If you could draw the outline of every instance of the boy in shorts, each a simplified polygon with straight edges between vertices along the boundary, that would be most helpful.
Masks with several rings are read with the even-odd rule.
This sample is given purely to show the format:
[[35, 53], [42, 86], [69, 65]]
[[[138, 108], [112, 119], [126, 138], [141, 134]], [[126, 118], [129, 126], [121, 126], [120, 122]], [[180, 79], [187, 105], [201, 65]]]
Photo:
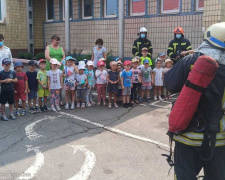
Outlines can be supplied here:
[[10, 70], [11, 62], [12, 61], [7, 58], [5, 58], [4, 60], [3, 58], [2, 64], [4, 68], [0, 73], [1, 95], [0, 102], [2, 104], [1, 107], [2, 113], [1, 120], [6, 121], [8, 121], [8, 119], [6, 115], [5, 114], [5, 104], [8, 103], [9, 105], [10, 113], [9, 117], [13, 120], [17, 119], [16, 118], [13, 113], [14, 95], [14, 85], [12, 85], [18, 81], [16, 77], [16, 73], [14, 71]]
[[123, 99], [123, 106], [124, 108], [133, 107], [133, 105], [134, 104], [130, 103], [131, 87], [133, 86], [132, 83], [132, 73], [130, 69], [131, 69], [132, 62], [128, 60], [124, 62], [124, 68], [125, 68], [121, 75], [121, 82], [123, 93], [122, 91]]
[[143, 67], [141, 71], [142, 77], [142, 85], [141, 89], [142, 89], [141, 93], [141, 97], [140, 102], [143, 102], [143, 100], [145, 92], [146, 92], [147, 101], [149, 104], [150, 100], [149, 95], [150, 94], [150, 90], [152, 87], [152, 70], [150, 66], [149, 68], [149, 61], [150, 60], [146, 59], [142, 62], [144, 62], [144, 69]]
[[25, 72], [23, 72], [23, 66], [22, 62], [15, 62], [14, 69], [15, 70], [18, 81], [14, 86], [15, 98], [15, 105], [16, 111], [15, 115], [18, 116], [20, 116], [20, 112], [18, 111], [19, 99], [21, 99], [22, 103], [22, 110], [21, 114], [23, 117], [26, 113], [26, 104], [27, 94], [28, 84], [28, 80], [27, 76]]
[[[46, 66], [46, 61], [45, 59], [41, 59], [40, 61], [39, 59], [39, 68], [40, 68], [37, 74], [37, 78], [36, 78], [38, 81], [39, 87], [38, 85], [38, 90], [39, 102], [40, 110], [41, 112], [48, 111], [48, 109], [46, 105], [47, 103], [47, 98], [49, 95], [48, 80], [47, 75], [47, 71], [45, 70]], [[42, 105], [42, 102], [42, 98], [44, 98], [44, 101]]]
[[36, 66], [36, 62], [32, 60], [28, 62], [28, 69], [29, 69], [26, 73], [26, 74], [28, 78], [28, 98], [29, 112], [32, 113], [38, 113], [40, 112], [37, 106], [36, 107], [37, 97], [38, 84], [37, 75]]

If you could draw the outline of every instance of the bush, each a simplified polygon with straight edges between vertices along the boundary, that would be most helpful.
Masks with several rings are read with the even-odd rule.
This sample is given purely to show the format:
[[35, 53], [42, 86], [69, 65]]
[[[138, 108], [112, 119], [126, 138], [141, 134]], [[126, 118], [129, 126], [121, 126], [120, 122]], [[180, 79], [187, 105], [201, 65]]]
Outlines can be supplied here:
[[25, 53], [24, 57], [26, 58], [24, 59], [28, 59], [30, 60], [35, 56], [31, 53]]
[[25, 52], [19, 52], [18, 54], [18, 58], [21, 59], [25, 59], [25, 55], [24, 57]]
[[45, 59], [45, 55], [42, 51], [41, 53], [39, 53], [34, 57], [32, 58], [35, 60]]
[[29, 59], [29, 60], [33, 58], [33, 54], [32, 53], [24, 52], [19, 52], [18, 54], [18, 58], [21, 59]]

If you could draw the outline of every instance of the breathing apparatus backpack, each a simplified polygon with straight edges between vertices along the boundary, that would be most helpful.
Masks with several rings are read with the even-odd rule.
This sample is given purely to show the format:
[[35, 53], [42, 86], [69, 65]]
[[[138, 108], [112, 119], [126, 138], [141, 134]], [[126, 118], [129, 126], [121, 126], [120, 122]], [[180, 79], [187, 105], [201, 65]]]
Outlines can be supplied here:
[[[201, 158], [206, 161], [210, 160], [213, 156], [216, 142], [216, 135], [219, 131], [219, 123], [223, 115], [222, 108], [222, 99], [224, 91], [225, 86], [225, 82], [223, 78], [225, 78], [225, 66], [222, 64], [220, 69], [218, 63], [211, 57], [199, 54], [199, 56], [195, 56], [195, 61], [194, 65], [192, 69], [189, 73], [186, 82], [181, 91], [178, 98], [175, 103], [171, 111], [169, 118], [169, 129], [168, 134], [170, 138], [170, 155], [163, 155], [168, 157], [167, 159], [168, 163], [172, 166], [174, 165], [172, 159], [172, 142], [173, 136], [181, 134], [185, 132], [197, 132], [199, 131], [204, 133], [203, 141], [201, 147]], [[197, 128], [201, 126], [202, 130]], [[166, 77], [167, 79], [171, 74]], [[173, 73], [172, 70], [169, 73]]]

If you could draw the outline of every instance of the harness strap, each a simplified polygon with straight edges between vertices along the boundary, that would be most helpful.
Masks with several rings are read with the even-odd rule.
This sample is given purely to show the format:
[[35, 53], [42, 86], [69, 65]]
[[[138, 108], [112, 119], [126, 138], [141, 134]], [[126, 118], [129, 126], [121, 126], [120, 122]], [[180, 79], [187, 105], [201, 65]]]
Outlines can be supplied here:
[[172, 159], [173, 152], [172, 148], [173, 138], [174, 134], [168, 131], [168, 133], [167, 133], [169, 136], [170, 152], [170, 154], [169, 155], [165, 154], [160, 154], [163, 156], [167, 157], [167, 161], [171, 168], [175, 165], [175, 164]]
[[186, 86], [197, 91], [202, 92], [206, 89], [202, 87], [201, 87], [190, 82], [190, 80], [187, 80], [185, 84]]
[[204, 134], [204, 139], [201, 146], [201, 151], [200, 155], [202, 160], [207, 161], [211, 160], [213, 158], [215, 149], [216, 141], [216, 132], [210, 132], [207, 130]]

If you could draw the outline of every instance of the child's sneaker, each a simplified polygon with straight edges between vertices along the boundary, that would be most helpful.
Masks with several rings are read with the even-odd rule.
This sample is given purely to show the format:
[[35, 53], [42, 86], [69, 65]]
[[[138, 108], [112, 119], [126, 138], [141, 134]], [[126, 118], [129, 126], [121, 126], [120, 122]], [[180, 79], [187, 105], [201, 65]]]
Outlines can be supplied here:
[[69, 105], [70, 104], [66, 103], [65, 108], [67, 110], [69, 110]]
[[22, 116], [26, 115], [26, 111], [24, 109], [21, 114]]
[[103, 106], [106, 106], [107, 105], [105, 101], [103, 104]]
[[16, 111], [15, 115], [18, 117], [19, 115], [20, 117], [20, 115], [19, 111]]
[[112, 108], [112, 104], [110, 103], [108, 103], [108, 108], [111, 109]]
[[43, 106], [44, 111], [48, 111], [48, 107], [47, 109], [46, 105]]
[[80, 108], [80, 104], [81, 103], [77, 102], [77, 108]]
[[74, 108], [74, 103], [72, 103], [70, 108], [72, 111], [75, 107]]
[[12, 120], [16, 120], [16, 116], [15, 118], [14, 114], [10, 114], [9, 116]]
[[35, 112], [34, 108], [32, 106], [29, 110], [29, 113], [34, 114]]
[[139, 103], [143, 103], [143, 98], [140, 97], [139, 99]]
[[100, 106], [102, 104], [99, 102], [98, 101], [97, 106]]
[[159, 100], [162, 101], [163, 101], [162, 97], [160, 96], [159, 95]]
[[114, 103], [114, 107], [117, 108], [118, 108], [118, 107], [117, 103]]
[[128, 108], [129, 107], [133, 107], [133, 104], [131, 103], [127, 103]]
[[40, 112], [44, 112], [44, 110], [43, 106], [40, 106]]
[[93, 101], [89, 102], [92, 104], [93, 107], [96, 103]]
[[90, 102], [89, 101], [86, 105], [87, 107], [91, 107], [92, 106]]
[[57, 111], [61, 111], [61, 109], [59, 105], [56, 105], [56, 107]]
[[1, 118], [2, 121], [8, 121], [8, 117], [7, 119], [6, 115], [2, 115]]
[[173, 98], [169, 95], [168, 98], [170, 100]]
[[37, 106], [33, 108], [36, 113], [40, 113], [40, 111]]
[[124, 103], [123, 106], [124, 108], [128, 108], [128, 104], [126, 103]]
[[157, 101], [157, 96], [154, 96], [154, 101]]
[[82, 103], [81, 108], [85, 108], [85, 103]]
[[51, 109], [54, 113], [55, 112], [57, 111], [55, 107], [53, 107], [55, 106], [51, 107]]
[[150, 103], [150, 98], [147, 98], [147, 102]]

